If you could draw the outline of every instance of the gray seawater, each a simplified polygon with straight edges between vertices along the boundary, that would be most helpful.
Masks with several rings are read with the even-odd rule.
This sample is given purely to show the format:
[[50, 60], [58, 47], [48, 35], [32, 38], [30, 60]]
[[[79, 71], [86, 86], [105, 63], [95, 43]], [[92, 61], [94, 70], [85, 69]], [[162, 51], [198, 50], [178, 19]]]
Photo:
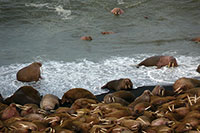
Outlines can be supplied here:
[[[160, 0], [50, 0], [0, 0], [0, 87], [1, 85], [0, 93], [5, 97], [9, 96], [15, 92], [20, 86], [27, 85], [31, 85], [38, 89], [41, 94], [51, 93], [61, 97], [63, 93], [72, 88], [81, 87], [89, 90], [95, 94], [100, 94], [107, 91], [99, 89], [102, 85], [111, 80], [122, 78], [130, 78], [134, 84], [134, 88], [146, 85], [167, 84], [171, 84], [180, 77], [198, 77], [200, 74], [195, 71], [200, 61], [200, 44], [190, 41], [191, 38], [200, 36], [200, 0], [168, 0], [164, 1]], [[153, 67], [148, 68], [142, 67], [138, 69], [134, 66], [144, 59], [154, 55], [171, 55], [177, 58], [179, 67], [172, 69], [167, 68], [157, 69]], [[42, 70], [42, 80], [36, 83], [23, 83], [16, 81], [16, 74], [19, 69], [35, 61], [40, 61], [43, 63]], [[110, 12], [115, 7], [120, 7], [126, 12], [122, 15], [118, 16], [113, 16]], [[80, 40], [80, 36], [86, 36], [91, 34], [93, 41], [84, 41]], [[105, 35], [101, 35], [101, 31], [112, 31], [116, 34]]]

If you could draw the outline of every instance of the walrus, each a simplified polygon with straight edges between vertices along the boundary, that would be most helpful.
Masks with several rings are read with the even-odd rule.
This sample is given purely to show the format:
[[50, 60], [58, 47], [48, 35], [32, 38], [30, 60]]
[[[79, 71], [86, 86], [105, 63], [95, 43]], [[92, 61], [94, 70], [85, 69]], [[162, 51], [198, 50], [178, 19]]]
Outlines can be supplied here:
[[40, 67], [43, 65], [39, 62], [35, 62], [31, 64], [30, 65], [23, 68], [18, 71], [16, 76], [18, 81], [27, 82], [37, 81], [41, 78], [40, 71]]
[[134, 100], [135, 100], [135, 95], [130, 92], [130, 91], [121, 90], [119, 91], [118, 91], [111, 93], [112, 95], [123, 99], [130, 103]]
[[106, 32], [101, 32], [102, 35], [110, 34], [114, 34], [114, 32], [104, 31]]
[[200, 42], [200, 37], [195, 37], [197, 38], [192, 38], [191, 41], [198, 42]]
[[73, 88], [69, 90], [65, 93], [64, 94], [62, 97], [61, 102], [61, 104], [70, 104], [74, 103], [74, 101], [81, 98], [85, 98], [97, 100], [96, 96], [95, 96], [89, 91], [85, 89], [81, 88]]
[[172, 56], [154, 56], [150, 57], [146, 59], [137, 65], [137, 69], [138, 68], [141, 66], [147, 66], [145, 67], [153, 66], [157, 66], [158, 69], [164, 66], [173, 67], [177, 67], [178, 65], [176, 59]]
[[196, 70], [196, 71], [200, 73], [200, 65], [199, 65]]
[[131, 80], [127, 78], [122, 78], [118, 80], [113, 80], [107, 83], [103, 86], [100, 88], [105, 89], [105, 88], [108, 89], [117, 91], [122, 90], [129, 90], [133, 88], [133, 84]]
[[126, 106], [130, 103], [125, 100], [119, 97], [117, 97], [111, 94], [107, 94], [104, 98], [104, 103], [108, 104], [109, 103], [119, 103], [125, 106]]
[[43, 97], [40, 103], [40, 108], [45, 110], [48, 111], [53, 110], [57, 107], [59, 107], [59, 98], [56, 96], [51, 94], [47, 94], [44, 96]]
[[152, 94], [150, 90], [145, 90], [140, 96], [135, 99], [132, 103], [128, 105], [130, 108], [134, 108], [135, 105], [142, 102], [150, 102]]
[[178, 93], [182, 93], [180, 92], [185, 91], [196, 87], [200, 87], [200, 80], [195, 79], [191, 78], [187, 78], [183, 77], [184, 78], [180, 78], [174, 82], [176, 83], [173, 84], [173, 88], [174, 92]]
[[121, 9], [119, 8], [115, 8], [111, 10], [111, 14], [112, 13], [117, 16], [123, 14], [125, 12]]
[[4, 120], [14, 117], [20, 116], [19, 112], [17, 111], [16, 106], [15, 104], [11, 104], [6, 108], [4, 109], [1, 115], [1, 119]]
[[89, 41], [93, 40], [91, 36], [83, 36], [82, 38], [81, 36], [81, 40], [85, 40]]
[[78, 109], [84, 108], [91, 109], [91, 105], [93, 104], [97, 104], [97, 101], [92, 99], [85, 98], [82, 98], [78, 99], [72, 104], [71, 109], [77, 110]]
[[40, 94], [37, 90], [30, 86], [23, 86], [19, 88], [12, 96], [5, 99], [5, 102], [6, 104], [15, 103], [22, 105], [26, 104], [31, 103], [39, 105], [39, 104], [41, 100]]

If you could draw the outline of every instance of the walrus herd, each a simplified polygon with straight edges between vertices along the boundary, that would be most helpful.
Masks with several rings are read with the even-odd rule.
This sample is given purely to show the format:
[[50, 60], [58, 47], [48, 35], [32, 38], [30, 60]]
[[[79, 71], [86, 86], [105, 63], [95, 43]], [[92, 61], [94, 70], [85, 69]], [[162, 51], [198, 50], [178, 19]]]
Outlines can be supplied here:
[[[4, 100], [0, 94], [0, 132], [11, 133], [93, 133], [161, 133], [186, 132], [191, 133], [196, 132], [200, 132], [200, 80], [183, 77], [176, 80], [169, 90], [164, 87], [159, 85], [155, 86], [153, 90], [145, 90], [140, 96], [136, 97], [132, 90], [133, 90], [133, 83], [128, 77], [110, 81], [101, 87], [103, 89], [110, 89], [109, 93], [105, 94], [102, 100], [99, 99], [89, 91], [83, 88], [72, 88], [64, 93], [61, 99], [52, 94], [47, 94], [43, 96], [34, 88], [30, 86], [22, 86], [11, 96], [5, 99]], [[41, 79], [40, 70], [42, 64], [38, 62], [35, 62], [30, 65], [20, 70], [16, 75], [17, 80], [24, 82], [37, 81]], [[156, 66], [159, 68], [164, 66], [177, 67], [178, 65], [175, 58], [171, 56], [153, 56], [141, 62], [138, 66], [144, 65], [147, 66]]]

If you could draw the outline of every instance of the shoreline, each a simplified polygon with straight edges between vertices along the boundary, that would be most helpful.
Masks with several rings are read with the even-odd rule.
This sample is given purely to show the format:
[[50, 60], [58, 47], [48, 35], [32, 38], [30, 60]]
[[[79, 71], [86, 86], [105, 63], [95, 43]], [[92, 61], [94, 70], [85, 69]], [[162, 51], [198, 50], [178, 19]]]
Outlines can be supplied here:
[[[157, 85], [153, 85], [151, 86], [146, 86], [138, 87], [134, 89], [130, 90], [126, 90], [128, 91], [135, 95], [135, 97], [139, 97], [145, 90], [149, 90], [152, 91], [155, 87]], [[110, 93], [116, 92], [112, 90], [108, 91], [110, 92], [99, 94], [100, 95], [95, 95], [97, 98], [99, 102], [103, 101], [104, 96]], [[165, 88], [165, 90], [173, 90], [173, 84], [169, 85], [159, 85]]]

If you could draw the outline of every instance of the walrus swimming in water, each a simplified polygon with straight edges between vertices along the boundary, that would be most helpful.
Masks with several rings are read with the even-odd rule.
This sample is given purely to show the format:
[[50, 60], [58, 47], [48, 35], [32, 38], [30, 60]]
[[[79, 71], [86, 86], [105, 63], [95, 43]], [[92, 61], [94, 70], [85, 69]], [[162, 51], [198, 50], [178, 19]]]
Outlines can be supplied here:
[[104, 89], [105, 88], [117, 91], [122, 90], [129, 90], [133, 88], [133, 84], [130, 79], [126, 78], [122, 79], [124, 78], [122, 78], [118, 80], [113, 80], [107, 83], [103, 86], [100, 88]]
[[40, 72], [40, 68], [42, 65], [42, 64], [38, 62], [35, 62], [29, 65], [30, 66], [25, 67], [18, 71], [16, 76], [18, 81], [27, 82], [38, 81], [41, 77]]
[[157, 66], [157, 68], [161, 68], [161, 67], [169, 65], [167, 66], [170, 67], [177, 67], [178, 65], [176, 59], [172, 56], [153, 56], [151, 57], [150, 57], [146, 59], [137, 65], [138, 68], [143, 65], [147, 67], [152, 66]]
[[119, 8], [115, 8], [111, 10], [111, 14], [112, 13], [117, 16], [123, 14], [125, 12], [121, 9]]

